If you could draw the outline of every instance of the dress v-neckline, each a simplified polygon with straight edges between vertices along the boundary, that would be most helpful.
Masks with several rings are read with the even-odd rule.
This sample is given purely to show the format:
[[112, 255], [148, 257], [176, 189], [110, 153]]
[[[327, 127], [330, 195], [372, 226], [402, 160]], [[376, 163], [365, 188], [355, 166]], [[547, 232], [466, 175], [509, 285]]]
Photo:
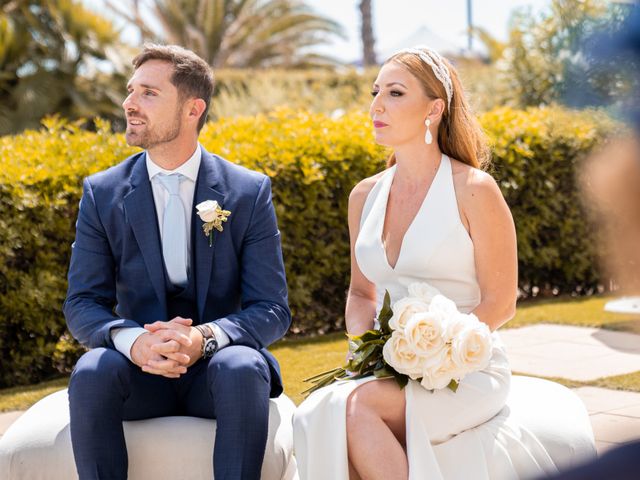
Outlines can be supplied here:
[[387, 250], [383, 241], [384, 227], [386, 220], [389, 196], [391, 188], [397, 169], [397, 165], [394, 165], [393, 170], [387, 179], [386, 192], [384, 199], [382, 220], [378, 237], [386, 265], [392, 272], [396, 272], [402, 256], [404, 244], [406, 238], [425, 206], [441, 173], [443, 165], [447, 156], [443, 153], [441, 157], [439, 166], [418, 210], [405, 231], [400, 244], [400, 248], [394, 265], [392, 267], [387, 254]]

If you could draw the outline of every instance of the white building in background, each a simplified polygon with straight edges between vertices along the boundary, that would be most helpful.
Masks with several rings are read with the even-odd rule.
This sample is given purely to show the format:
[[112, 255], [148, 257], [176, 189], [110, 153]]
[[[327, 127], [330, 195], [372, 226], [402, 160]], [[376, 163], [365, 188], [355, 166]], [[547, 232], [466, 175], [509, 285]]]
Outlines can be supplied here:
[[[474, 42], [473, 53], [468, 51], [464, 42], [456, 42], [446, 39], [431, 31], [428, 27], [423, 25], [401, 41], [396, 43], [390, 48], [386, 48], [382, 45], [376, 45], [378, 61], [381, 63], [386, 59], [399, 50], [419, 45], [423, 45], [428, 46], [447, 58], [466, 57], [481, 58], [486, 56], [486, 49], [482, 43], [478, 41]], [[459, 39], [463, 40], [462, 35]]]

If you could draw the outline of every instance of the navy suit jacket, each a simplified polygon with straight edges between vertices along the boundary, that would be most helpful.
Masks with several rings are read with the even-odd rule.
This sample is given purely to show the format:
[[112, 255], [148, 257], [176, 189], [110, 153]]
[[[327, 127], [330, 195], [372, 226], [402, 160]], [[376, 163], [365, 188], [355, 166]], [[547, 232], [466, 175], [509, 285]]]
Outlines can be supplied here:
[[[215, 321], [229, 336], [232, 344], [248, 346], [260, 351], [268, 361], [272, 375], [271, 396], [277, 396], [283, 391], [278, 362], [265, 348], [285, 334], [291, 321], [278, 227], [271, 197], [270, 179], [264, 175], [233, 164], [203, 150], [194, 194], [192, 224], [192, 250], [195, 254], [194, 274], [200, 323]], [[144, 153], [138, 153], [109, 169], [88, 177], [84, 181], [68, 277], [68, 292], [63, 309], [70, 332], [80, 343], [90, 348], [101, 347], [114, 348], [110, 334], [111, 328], [136, 327], [159, 320], [168, 321], [163, 261], [157, 216]], [[202, 231], [202, 222], [195, 212], [195, 205], [206, 200], [214, 200], [231, 213], [222, 233], [214, 230], [213, 247]]]

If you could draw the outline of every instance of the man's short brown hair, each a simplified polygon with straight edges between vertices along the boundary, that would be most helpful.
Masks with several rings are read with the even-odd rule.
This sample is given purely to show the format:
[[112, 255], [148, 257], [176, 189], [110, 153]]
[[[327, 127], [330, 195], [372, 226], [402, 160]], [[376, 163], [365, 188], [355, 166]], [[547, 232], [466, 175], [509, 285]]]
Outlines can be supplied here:
[[199, 98], [204, 100], [206, 104], [205, 110], [199, 120], [198, 131], [200, 131], [205, 124], [213, 92], [214, 80], [211, 68], [205, 61], [192, 51], [176, 45], [163, 45], [150, 43], [144, 45], [143, 51], [134, 58], [132, 62], [136, 69], [149, 60], [156, 60], [167, 61], [173, 65], [173, 73], [170, 80], [177, 89], [180, 98], [184, 100], [188, 98]]

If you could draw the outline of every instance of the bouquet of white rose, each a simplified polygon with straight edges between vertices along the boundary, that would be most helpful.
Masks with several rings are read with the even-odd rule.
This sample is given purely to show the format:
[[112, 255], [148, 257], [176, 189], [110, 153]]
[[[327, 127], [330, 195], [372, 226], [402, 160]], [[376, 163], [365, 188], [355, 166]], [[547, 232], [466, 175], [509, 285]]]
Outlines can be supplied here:
[[304, 380], [314, 385], [303, 393], [309, 393], [339, 380], [361, 378], [372, 375], [378, 378], [394, 377], [402, 389], [406, 385], [409, 378], [420, 382], [423, 387], [430, 390], [448, 387], [455, 392], [461, 379], [469, 373], [481, 370], [487, 366], [491, 356], [492, 340], [489, 328], [474, 315], [459, 312], [454, 302], [439, 293], [437, 289], [425, 283], [414, 283], [408, 286], [408, 296], [396, 301], [391, 309], [389, 292], [385, 293], [383, 305], [378, 317], [379, 329], [370, 330], [359, 336], [348, 335], [352, 355], [346, 365]]

